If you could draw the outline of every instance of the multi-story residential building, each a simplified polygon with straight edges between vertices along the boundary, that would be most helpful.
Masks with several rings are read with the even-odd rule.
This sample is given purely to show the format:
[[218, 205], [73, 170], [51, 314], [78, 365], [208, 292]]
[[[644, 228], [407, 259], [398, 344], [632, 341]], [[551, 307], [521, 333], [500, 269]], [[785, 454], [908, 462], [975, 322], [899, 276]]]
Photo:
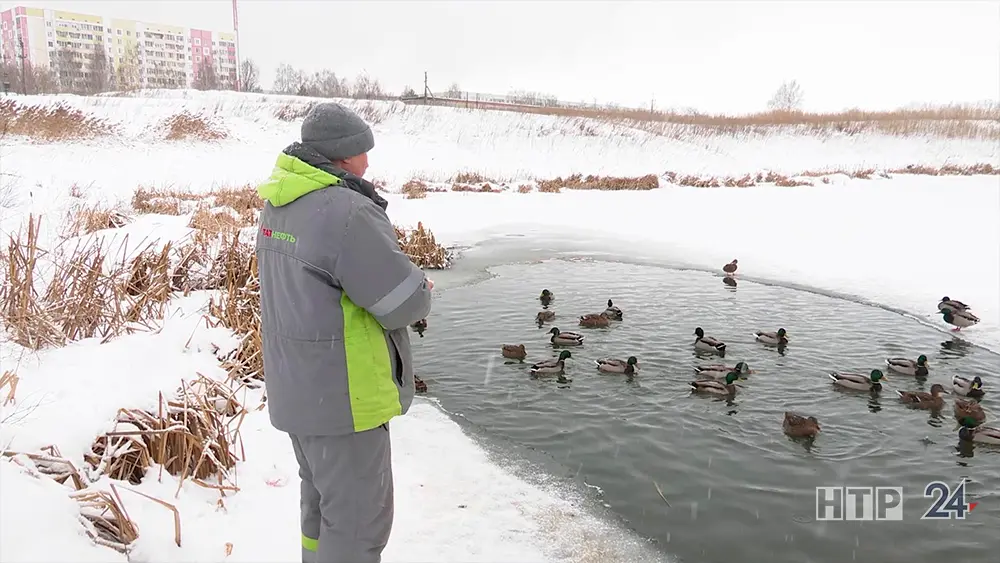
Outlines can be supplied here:
[[7, 68], [18, 68], [22, 63], [32, 68], [48, 68], [54, 73], [65, 90], [87, 90], [80, 84], [89, 84], [92, 90], [105, 79], [116, 82], [116, 87], [189, 87], [204, 84], [209, 87], [226, 88], [235, 85], [237, 78], [236, 34], [229, 31], [213, 31], [38, 8], [15, 7], [0, 13], [0, 57]]

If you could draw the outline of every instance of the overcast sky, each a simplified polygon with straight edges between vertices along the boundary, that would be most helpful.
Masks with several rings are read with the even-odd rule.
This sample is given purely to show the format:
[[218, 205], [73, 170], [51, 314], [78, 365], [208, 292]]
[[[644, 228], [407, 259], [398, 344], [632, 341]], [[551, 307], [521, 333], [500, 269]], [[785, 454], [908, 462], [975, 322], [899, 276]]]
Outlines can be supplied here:
[[[283, 61], [311, 71], [326, 67], [350, 78], [365, 70], [395, 93], [408, 85], [421, 92], [424, 70], [428, 72], [432, 91], [444, 91], [455, 81], [465, 90], [501, 94], [517, 89], [549, 93], [570, 101], [614, 101], [626, 105], [684, 108], [733, 113], [761, 110], [782, 80], [797, 79], [804, 91], [806, 109], [817, 111], [859, 107], [877, 110], [917, 103], [941, 103], [1000, 99], [1000, 1], [984, 2], [818, 2], [714, 2], [484, 1], [342, 1], [240, 0], [240, 56], [253, 58], [261, 67], [265, 88], [271, 84], [275, 67]], [[232, 29], [232, 0], [36, 1], [0, 2], [2, 10], [19, 4], [220, 30]]]

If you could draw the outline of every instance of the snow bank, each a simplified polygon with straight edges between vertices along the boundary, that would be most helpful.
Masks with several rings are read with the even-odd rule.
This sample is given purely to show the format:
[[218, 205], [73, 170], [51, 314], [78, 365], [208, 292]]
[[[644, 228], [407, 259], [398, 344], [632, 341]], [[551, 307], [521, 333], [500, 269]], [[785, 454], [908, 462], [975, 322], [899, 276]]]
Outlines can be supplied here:
[[[342, 100], [373, 122], [377, 146], [371, 155], [370, 175], [396, 188], [413, 177], [444, 182], [460, 171], [478, 172], [501, 182], [582, 174], [637, 176], [673, 171], [681, 174], [740, 175], [767, 170], [789, 175], [809, 170], [878, 168], [889, 169], [915, 164], [932, 166], [973, 164], [980, 162], [1000, 163], [995, 141], [956, 139], [918, 135], [905, 137], [871, 133], [853, 135], [795, 127], [780, 128], [767, 135], [743, 133], [720, 135], [695, 127], [678, 126], [661, 135], [623, 124], [581, 118], [407, 105], [398, 102]], [[128, 192], [141, 182], [199, 186], [206, 182], [204, 168], [212, 166], [212, 181], [234, 183], [255, 182], [268, 172], [278, 149], [297, 137], [300, 119], [282, 120], [277, 116], [294, 117], [318, 99], [292, 96], [214, 92], [155, 90], [128, 97], [29, 96], [17, 98], [27, 103], [52, 104], [61, 102], [117, 124], [123, 134], [97, 143], [62, 148], [59, 165], [25, 176], [43, 185], [68, 184], [94, 174], [87, 169], [101, 169], [99, 189]], [[184, 111], [212, 118], [227, 130], [231, 138], [192, 150], [188, 143], [163, 143], [151, 133], [167, 118]], [[11, 162], [35, 162], [51, 148], [19, 145], [4, 149]], [[110, 144], [127, 150], [127, 159], [101, 145]]]

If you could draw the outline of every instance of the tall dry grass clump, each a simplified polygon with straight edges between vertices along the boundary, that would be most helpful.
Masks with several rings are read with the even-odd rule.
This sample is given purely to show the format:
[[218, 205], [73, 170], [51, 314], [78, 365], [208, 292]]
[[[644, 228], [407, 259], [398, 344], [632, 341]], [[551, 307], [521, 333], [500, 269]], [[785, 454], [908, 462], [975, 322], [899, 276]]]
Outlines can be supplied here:
[[8, 98], [0, 100], [0, 130], [11, 135], [24, 136], [36, 141], [53, 142], [88, 139], [114, 134], [115, 128], [104, 120], [88, 115], [61, 102], [50, 105], [27, 105]]
[[209, 314], [240, 337], [239, 346], [219, 359], [231, 380], [253, 386], [263, 379], [263, 358], [262, 354], [259, 274], [254, 246], [240, 241], [237, 235], [224, 236], [221, 253], [214, 264], [219, 265], [217, 277], [220, 291], [218, 297], [211, 297], [209, 305]]
[[73, 237], [87, 235], [102, 230], [120, 228], [128, 224], [131, 219], [121, 210], [95, 206], [76, 206], [69, 211], [63, 225], [62, 233], [64, 237]]
[[403, 252], [408, 255], [413, 263], [422, 268], [433, 269], [445, 269], [451, 265], [447, 251], [436, 241], [432, 232], [424, 227], [421, 221], [414, 230], [408, 230], [395, 226], [397, 238]]
[[9, 236], [7, 252], [8, 262], [5, 285], [0, 291], [0, 315], [14, 342], [31, 349], [63, 345], [70, 341], [95, 337], [106, 339], [140, 329], [152, 329], [153, 321], [162, 318], [166, 303], [170, 296], [171, 264], [169, 257], [172, 245], [168, 244], [155, 251], [151, 243], [134, 257], [127, 258], [127, 239], [123, 242], [120, 253], [112, 254], [101, 239], [77, 242], [72, 248], [57, 248], [52, 251], [41, 250], [38, 243], [39, 219], [30, 215], [26, 228]]
[[214, 141], [228, 138], [228, 133], [220, 127], [210, 122], [207, 118], [184, 111], [165, 119], [160, 126], [163, 131], [166, 140], [175, 141], [183, 140]]
[[639, 177], [622, 177], [589, 175], [585, 177], [579, 174], [575, 174], [565, 178], [559, 177], [555, 179], [538, 181], [538, 188], [539, 192], [557, 193], [564, 189], [585, 190], [608, 190], [612, 191], [629, 190], [649, 190], [659, 188], [659, 179], [654, 173]]

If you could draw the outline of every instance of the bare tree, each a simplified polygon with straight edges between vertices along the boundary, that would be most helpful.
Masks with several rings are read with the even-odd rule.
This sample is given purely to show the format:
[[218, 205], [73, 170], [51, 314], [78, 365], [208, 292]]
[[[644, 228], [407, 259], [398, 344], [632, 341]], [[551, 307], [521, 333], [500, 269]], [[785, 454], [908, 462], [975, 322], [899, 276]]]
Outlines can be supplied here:
[[88, 66], [85, 71], [84, 82], [85, 91], [90, 94], [105, 92], [109, 90], [112, 79], [111, 70], [106, 50], [103, 45], [96, 45]]
[[463, 91], [458, 83], [453, 82], [445, 93], [447, 97], [456, 99], [460, 99], [464, 97]]
[[248, 58], [240, 62], [239, 84], [240, 86], [239, 90], [243, 92], [261, 92], [260, 81], [260, 74], [259, 67], [252, 59]]
[[273, 92], [284, 94], [295, 94], [299, 92], [305, 84], [306, 80], [303, 72], [286, 63], [281, 63], [277, 68], [273, 88]]
[[138, 47], [137, 43], [128, 43], [124, 50], [124, 53], [119, 57], [115, 70], [115, 80], [117, 88], [121, 91], [132, 91], [141, 87], [140, 62]]
[[55, 73], [48, 66], [34, 66], [26, 61], [22, 72], [20, 61], [5, 61], [0, 67], [0, 93], [5, 85], [9, 92], [21, 92], [23, 85], [23, 90], [29, 94], [47, 94], [59, 92], [59, 82]]
[[171, 66], [167, 62], [161, 61], [157, 61], [152, 64], [148, 74], [148, 81], [161, 88], [176, 89], [187, 87], [187, 75], [182, 69]]
[[85, 92], [87, 84], [84, 78], [84, 70], [83, 59], [79, 53], [72, 49], [64, 47], [59, 47], [56, 52], [56, 65], [58, 70], [59, 84], [61, 91], [73, 93], [81, 93]]
[[768, 108], [774, 111], [801, 111], [802, 104], [804, 95], [801, 88], [795, 80], [782, 83], [771, 99], [768, 103]]
[[360, 99], [377, 99], [385, 96], [380, 83], [377, 79], [373, 79], [365, 73], [363, 71], [355, 80], [351, 94], [352, 97]]
[[198, 68], [198, 73], [193, 85], [194, 88], [200, 90], [216, 90], [220, 89], [220, 82], [218, 74], [211, 58], [206, 57]]
[[402, 98], [416, 98], [416, 93], [413, 88], [408, 85], [404, 87], [400, 96]]

